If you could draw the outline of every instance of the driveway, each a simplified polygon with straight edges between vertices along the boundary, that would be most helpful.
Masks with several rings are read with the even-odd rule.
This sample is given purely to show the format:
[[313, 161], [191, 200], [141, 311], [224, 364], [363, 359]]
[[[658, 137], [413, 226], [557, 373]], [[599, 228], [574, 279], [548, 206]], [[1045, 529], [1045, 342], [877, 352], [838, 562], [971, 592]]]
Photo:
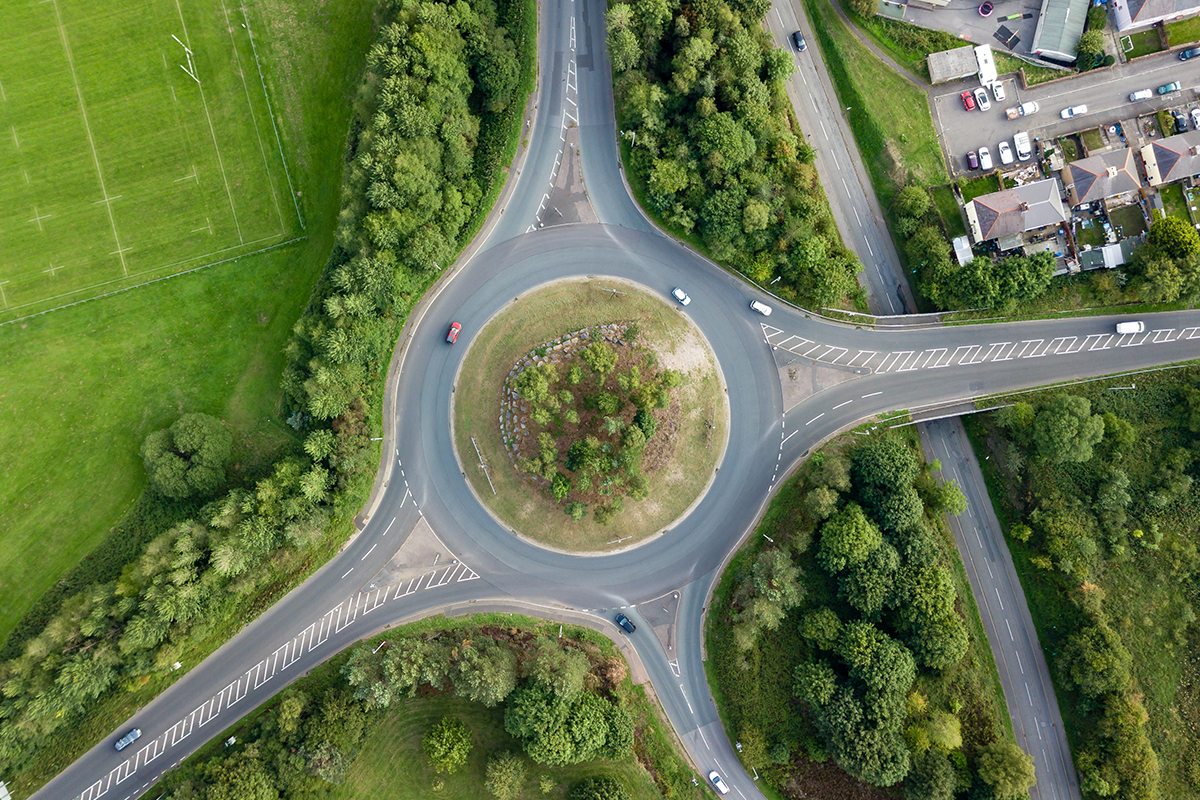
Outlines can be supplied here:
[[[1051, 82], [1023, 90], [1012, 76], [1002, 79], [1006, 95], [1005, 103], [993, 102], [990, 112], [965, 111], [960, 98], [961, 91], [978, 87], [977, 79], [940, 85], [931, 89], [930, 102], [935, 126], [952, 176], [966, 172], [965, 153], [985, 145], [995, 153], [997, 144], [1003, 140], [1010, 141], [1016, 132], [1026, 130], [1032, 138], [1050, 138], [1099, 126], [1110, 126], [1162, 108], [1191, 107], [1197, 105], [1200, 76], [1200, 59], [1182, 63], [1174, 53], [1163, 53], [1108, 69], [1093, 71], [1071, 79]], [[1163, 96], [1156, 95], [1150, 100], [1131, 103], [1128, 98], [1131, 93], [1143, 89], [1152, 89], [1173, 81], [1179, 81], [1183, 90]], [[1009, 121], [1004, 109], [1032, 100], [1040, 105], [1039, 113]], [[1064, 121], [1059, 114], [1064, 108], [1083, 104], [1089, 109], [1085, 115]], [[1131, 128], [1126, 135], [1136, 134]]]

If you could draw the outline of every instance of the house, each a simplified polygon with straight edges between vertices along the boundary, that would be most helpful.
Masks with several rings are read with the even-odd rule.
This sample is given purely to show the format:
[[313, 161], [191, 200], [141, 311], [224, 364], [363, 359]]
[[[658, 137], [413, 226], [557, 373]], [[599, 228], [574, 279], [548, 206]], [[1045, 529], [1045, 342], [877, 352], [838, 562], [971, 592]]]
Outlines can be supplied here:
[[1062, 181], [1067, 193], [1069, 205], [1075, 207], [1106, 198], [1124, 194], [1137, 194], [1141, 185], [1131, 147], [1100, 154], [1069, 163], [1061, 172]]
[[1114, 15], [1118, 30], [1122, 32], [1135, 28], [1147, 27], [1161, 21], [1171, 20], [1194, 13], [1200, 9], [1200, 0], [1115, 0], [1113, 4]]
[[985, 85], [993, 83], [998, 77], [993, 55], [990, 45], [965, 46], [946, 51], [927, 54], [927, 65], [929, 70], [931, 83], [936, 84], [943, 83], [974, 75]]
[[1045, 60], [1069, 65], [1075, 62], [1077, 45], [1084, 30], [1090, 0], [1043, 0], [1030, 50], [1031, 54]]
[[1147, 177], [1147, 182], [1153, 187], [1182, 180], [1189, 177], [1200, 175], [1200, 131], [1194, 130], [1152, 142], [1141, 148], [1141, 155]]
[[1066, 219], [1057, 182], [1052, 178], [1023, 185], [978, 197], [966, 204], [966, 213], [972, 239], [975, 243], [1002, 238], [1011, 239], [1026, 232], [1063, 223]]

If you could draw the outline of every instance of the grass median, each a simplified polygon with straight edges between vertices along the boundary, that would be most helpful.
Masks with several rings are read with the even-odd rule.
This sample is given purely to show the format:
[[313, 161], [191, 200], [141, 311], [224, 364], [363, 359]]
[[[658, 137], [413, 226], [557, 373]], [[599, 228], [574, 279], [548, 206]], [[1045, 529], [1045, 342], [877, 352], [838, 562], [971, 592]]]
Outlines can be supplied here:
[[[699, 332], [679, 309], [631, 284], [606, 278], [560, 282], [533, 292], [506, 307], [477, 335], [460, 369], [457, 385], [476, 389], [455, 394], [454, 435], [459, 459], [477, 496], [508, 527], [545, 545], [561, 549], [594, 551], [627, 545], [659, 532], [679, 517], [707, 486], [723, 454], [728, 430], [728, 405], [717, 361]], [[660, 367], [680, 370], [686, 381], [676, 392], [680, 409], [679, 426], [671, 441], [675, 450], [664, 468], [647, 474], [649, 497], [643, 501], [626, 503], [625, 510], [606, 526], [595, 523], [590, 516], [574, 523], [546, 493], [529, 482], [511, 461], [498, 424], [504, 379], [517, 362], [531, 350], [557, 337], [590, 326], [614, 322], [639, 325], [638, 344], [654, 351]], [[476, 444], [489, 473], [479, 468]], [[614, 285], [625, 294], [612, 294]]]

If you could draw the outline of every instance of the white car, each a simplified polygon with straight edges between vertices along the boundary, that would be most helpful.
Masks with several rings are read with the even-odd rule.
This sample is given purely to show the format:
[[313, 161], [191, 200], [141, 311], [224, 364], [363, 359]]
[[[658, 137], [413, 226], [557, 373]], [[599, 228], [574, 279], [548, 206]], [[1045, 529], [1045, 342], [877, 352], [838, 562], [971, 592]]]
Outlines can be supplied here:
[[1022, 131], [1015, 133], [1013, 143], [1018, 159], [1022, 161], [1026, 161], [1030, 159], [1032, 155], [1031, 145], [1029, 136], [1027, 132]]
[[974, 90], [975, 99], [979, 110], [984, 111], [990, 110], [991, 104], [986, 91], [982, 87]]
[[1001, 141], [998, 146], [998, 154], [1002, 165], [1008, 165], [1014, 163], [1014, 155], [1011, 147], [1007, 141]]
[[729, 794], [729, 787], [726, 785], [717, 771], [711, 771], [709, 774], [709, 779], [716, 791], [722, 795]]
[[1006, 98], [1006, 94], [1000, 81], [997, 81], [991, 84], [992, 93], [994, 98], [997, 102], [1004, 102]]
[[672, 289], [672, 295], [682, 306], [686, 306], [690, 304], [690, 298], [679, 286]]
[[1061, 112], [1061, 117], [1064, 119], [1069, 119], [1086, 114], [1088, 110], [1086, 105], [1077, 105], [1079, 106], [1068, 107]]
[[1200, 130], [1200, 108], [1194, 108], [1190, 111], [1193, 125], [1197, 130]]
[[766, 304], [756, 300], [750, 302], [750, 309], [769, 317], [772, 312], [771, 307]]
[[980, 164], [980, 168], [985, 171], [990, 171], [993, 167], [993, 163], [990, 151], [987, 147], [980, 147], [978, 153]]

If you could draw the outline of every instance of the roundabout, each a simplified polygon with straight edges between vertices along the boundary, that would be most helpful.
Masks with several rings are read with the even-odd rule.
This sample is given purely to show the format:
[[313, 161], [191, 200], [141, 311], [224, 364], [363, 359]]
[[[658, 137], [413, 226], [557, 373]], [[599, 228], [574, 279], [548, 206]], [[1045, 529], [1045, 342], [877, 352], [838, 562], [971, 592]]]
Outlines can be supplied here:
[[[562, 551], [601, 553], [634, 546], [653, 535], [665, 535], [696, 502], [711, 482], [726, 446], [729, 416], [724, 383], [714, 354], [682, 309], [636, 284], [610, 276], [562, 281], [540, 287], [509, 303], [482, 326], [462, 359], [452, 395], [455, 448], [460, 467], [476, 497], [504, 526], [537, 544]], [[633, 484], [624, 473], [625, 441], [642, 413], [618, 384], [628, 384], [631, 369], [646, 391], [665, 373], [677, 375], [682, 384], [662, 391], [670, 400], [647, 409], [653, 428], [647, 437], [638, 430], [638, 463], [631, 467]], [[558, 378], [552, 392], [567, 394], [561, 409], [557, 395], [542, 424], [531, 418], [530, 392], [517, 389], [525, 373], [540, 370]], [[589, 348], [598, 346], [618, 359], [602, 393], [614, 403], [612, 409], [599, 409], [595, 374], [584, 362]], [[569, 448], [589, 437], [600, 443], [603, 473], [572, 468]], [[556, 452], [555, 466], [544, 476], [540, 454], [544, 444]], [[621, 510], [601, 524], [596, 516], [620, 497]], [[560, 481], [562, 497], [555, 497], [550, 478]]]

